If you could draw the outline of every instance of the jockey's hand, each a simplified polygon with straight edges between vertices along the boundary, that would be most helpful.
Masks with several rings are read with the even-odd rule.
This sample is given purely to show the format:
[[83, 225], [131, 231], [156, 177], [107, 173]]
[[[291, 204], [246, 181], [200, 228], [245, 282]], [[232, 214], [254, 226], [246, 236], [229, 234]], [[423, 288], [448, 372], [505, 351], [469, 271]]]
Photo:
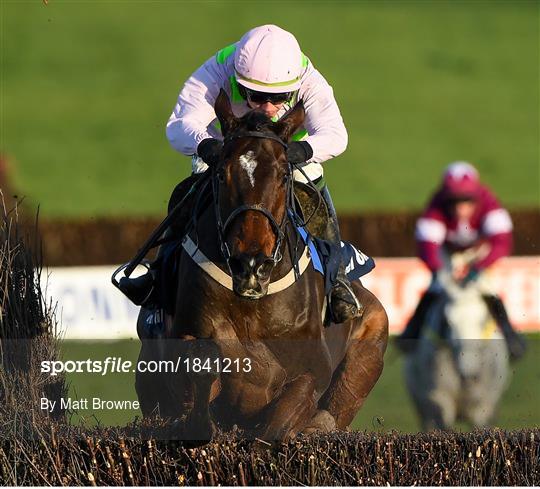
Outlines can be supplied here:
[[313, 150], [309, 144], [305, 141], [296, 141], [289, 143], [287, 150], [287, 158], [290, 163], [295, 164], [300, 164], [305, 162], [313, 157]]
[[475, 281], [478, 278], [480, 271], [473, 267], [471, 267], [466, 274], [460, 281], [460, 283], [461, 287], [465, 287], [471, 282]]
[[455, 263], [451, 271], [452, 277], [456, 283], [461, 284], [462, 280], [465, 278], [468, 273], [470, 269], [467, 265], [463, 264], [461, 264], [455, 265]]
[[211, 138], [206, 138], [200, 142], [197, 148], [197, 155], [206, 163], [210, 166], [214, 166], [218, 164], [220, 160], [223, 147], [223, 142], [217, 139]]

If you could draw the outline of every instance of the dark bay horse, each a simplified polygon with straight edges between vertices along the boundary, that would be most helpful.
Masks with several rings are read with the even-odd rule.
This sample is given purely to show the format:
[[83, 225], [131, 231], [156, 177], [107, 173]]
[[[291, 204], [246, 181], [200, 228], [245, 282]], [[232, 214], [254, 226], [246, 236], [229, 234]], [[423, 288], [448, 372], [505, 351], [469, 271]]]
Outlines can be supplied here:
[[302, 258], [295, 274], [290, 243], [298, 243], [296, 230], [288, 218], [287, 204], [292, 182], [292, 172], [286, 158], [286, 144], [305, 119], [301, 102], [276, 124], [259, 113], [251, 112], [241, 118], [234, 117], [227, 95], [222, 91], [214, 105], [225, 140], [222, 162], [208, 171], [213, 201], [195, 222], [179, 261], [176, 307], [174, 316], [158, 340], [148, 339], [139, 321], [138, 331], [143, 343], [139, 360], [181, 359], [182, 368], [173, 375], [137, 374], [136, 387], [144, 416], [158, 412], [161, 416], [184, 421], [183, 440], [211, 440], [216, 425], [228, 430], [235, 425], [253, 436], [266, 440], [285, 440], [297, 434], [347, 428], [381, 374], [388, 337], [388, 320], [382, 305], [359, 281], [353, 282], [354, 291], [364, 308], [362, 316], [347, 323], [324, 325], [326, 303], [323, 278], [313, 267], [300, 241], [298, 256]]

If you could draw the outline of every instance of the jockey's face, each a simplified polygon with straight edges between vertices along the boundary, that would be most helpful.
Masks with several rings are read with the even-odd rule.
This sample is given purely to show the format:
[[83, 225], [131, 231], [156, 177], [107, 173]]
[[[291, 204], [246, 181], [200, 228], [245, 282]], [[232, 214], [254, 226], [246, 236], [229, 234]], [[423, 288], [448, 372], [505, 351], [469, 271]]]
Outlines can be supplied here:
[[277, 115], [277, 114], [282, 107], [284, 103], [274, 104], [270, 102], [265, 102], [261, 104], [253, 102], [248, 100], [249, 107], [256, 111], [264, 113], [267, 117], [272, 118]]
[[249, 107], [257, 111], [264, 113], [267, 117], [271, 118], [277, 115], [283, 104], [291, 99], [293, 92], [271, 93], [259, 92], [242, 87], [243, 92], [245, 95]]
[[460, 200], [462, 201], [457, 201], [453, 204], [452, 209], [455, 217], [459, 220], [470, 220], [474, 213], [476, 209], [476, 202], [473, 200]]

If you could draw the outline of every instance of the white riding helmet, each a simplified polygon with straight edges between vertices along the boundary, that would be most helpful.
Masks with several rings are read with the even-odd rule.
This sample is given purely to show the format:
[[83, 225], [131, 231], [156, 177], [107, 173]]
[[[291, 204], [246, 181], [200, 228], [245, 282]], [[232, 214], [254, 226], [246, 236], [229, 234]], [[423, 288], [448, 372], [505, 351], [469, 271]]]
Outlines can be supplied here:
[[293, 92], [300, 88], [301, 78], [303, 67], [303, 56], [296, 38], [290, 33], [274, 25], [263, 25], [247, 32], [238, 43], [235, 53], [234, 63], [237, 82], [247, 88], [256, 91], [268, 93], [276, 93]]

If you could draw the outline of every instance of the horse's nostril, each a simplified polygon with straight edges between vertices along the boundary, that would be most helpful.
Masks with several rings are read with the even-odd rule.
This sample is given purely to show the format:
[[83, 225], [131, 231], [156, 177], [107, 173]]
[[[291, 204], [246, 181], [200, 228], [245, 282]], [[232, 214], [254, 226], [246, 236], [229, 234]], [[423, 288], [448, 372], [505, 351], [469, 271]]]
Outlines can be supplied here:
[[267, 259], [263, 261], [263, 262], [257, 269], [257, 276], [261, 278], [267, 278], [270, 274], [274, 265], [274, 261], [270, 259]]

